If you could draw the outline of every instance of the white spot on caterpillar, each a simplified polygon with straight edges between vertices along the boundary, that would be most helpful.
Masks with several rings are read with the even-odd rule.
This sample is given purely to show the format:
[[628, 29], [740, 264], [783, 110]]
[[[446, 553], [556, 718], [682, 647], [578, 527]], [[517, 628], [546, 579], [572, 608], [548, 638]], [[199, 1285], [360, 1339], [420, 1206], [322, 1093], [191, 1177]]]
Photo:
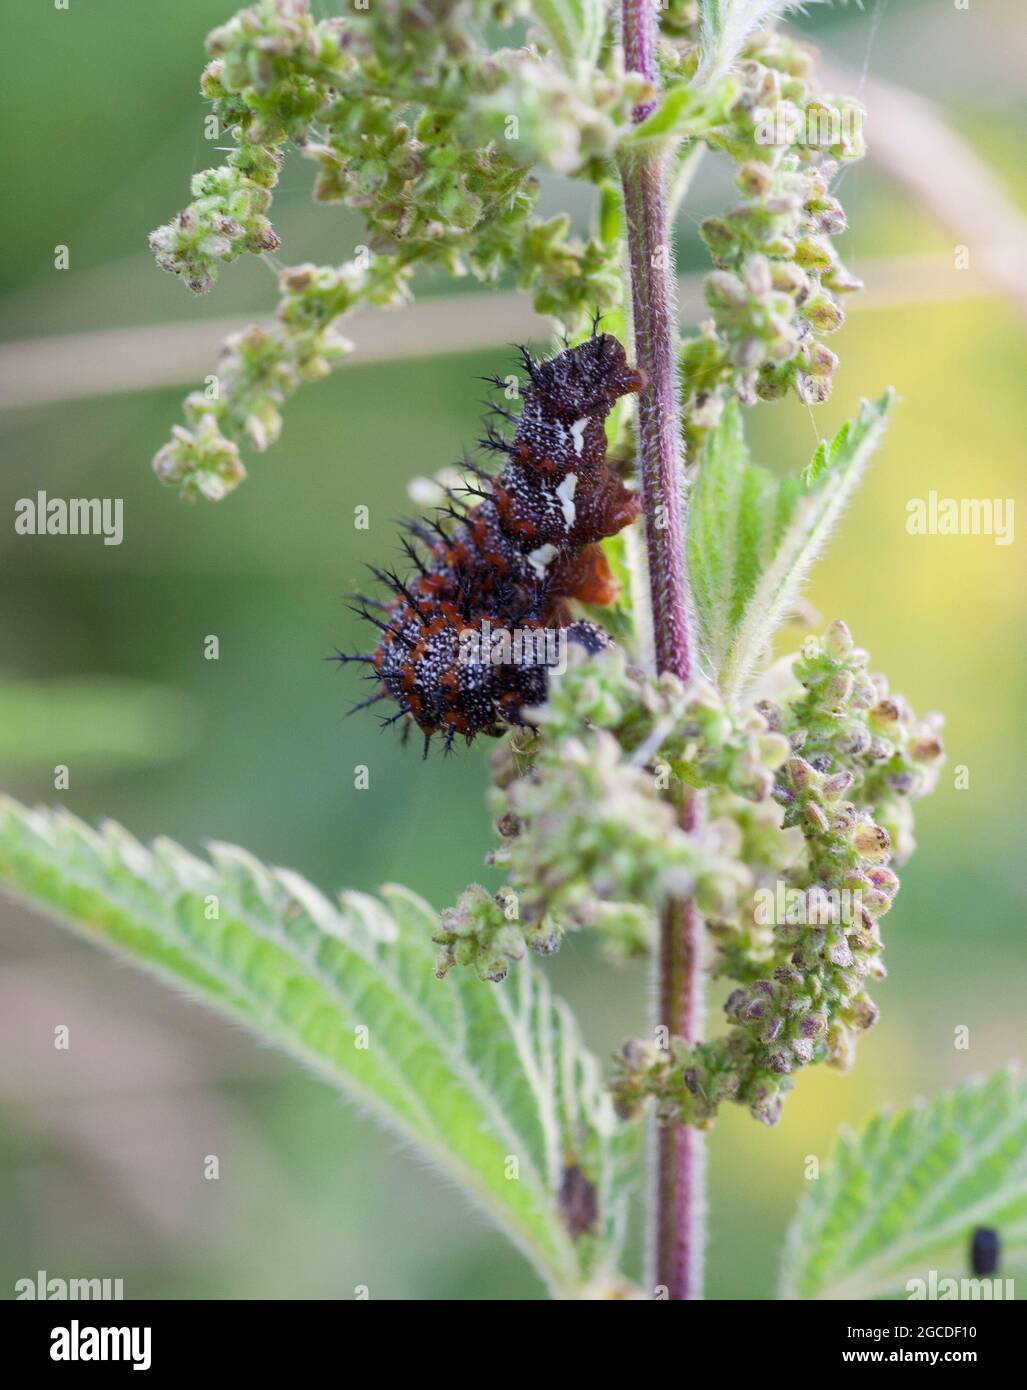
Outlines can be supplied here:
[[544, 578], [549, 564], [558, 553], [558, 549], [555, 545], [547, 543], [528, 553], [527, 558], [540, 578]]
[[566, 528], [569, 534], [573, 527], [576, 519], [576, 507], [573, 499], [578, 481], [578, 475], [571, 472], [565, 478], [556, 490], [556, 495], [559, 500], [563, 513]]
[[574, 449], [577, 456], [582, 453], [584, 442], [584, 432], [589, 422], [589, 417], [584, 417], [574, 422], [571, 426], [570, 432], [574, 442]]

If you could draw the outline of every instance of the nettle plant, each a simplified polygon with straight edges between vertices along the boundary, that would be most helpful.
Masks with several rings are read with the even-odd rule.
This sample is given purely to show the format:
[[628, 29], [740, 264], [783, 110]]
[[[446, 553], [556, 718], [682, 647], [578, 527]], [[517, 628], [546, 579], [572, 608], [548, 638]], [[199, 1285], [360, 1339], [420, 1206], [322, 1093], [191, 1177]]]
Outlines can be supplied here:
[[[770, 662], [774, 634], [798, 613], [800, 589], [881, 440], [894, 403], [891, 389], [868, 402], [798, 470], [779, 477], [752, 460], [746, 442], [746, 412], [792, 394], [812, 407], [830, 394], [845, 295], [860, 289], [833, 245], [847, 220], [831, 184], [863, 151], [859, 106], [819, 90], [814, 50], [777, 26], [786, 0], [585, 1], [370, 0], [318, 21], [305, 0], [261, 0], [210, 34], [201, 90], [235, 146], [224, 165], [194, 175], [191, 204], [150, 237], [159, 265], [205, 293], [227, 262], [279, 248], [268, 214], [287, 147], [315, 165], [314, 197], [358, 212], [366, 230], [352, 261], [283, 269], [276, 320], [228, 340], [213, 391], [193, 393], [154, 470], [187, 499], [223, 499], [244, 477], [242, 454], [276, 442], [282, 404], [301, 382], [322, 377], [350, 348], [335, 329], [352, 310], [405, 303], [418, 270], [514, 281], [553, 322], [563, 348], [499, 382], [513, 434], [491, 427], [485, 443], [505, 461], [498, 476], [465, 460], [458, 485], [440, 485], [441, 508], [410, 523], [409, 575], [385, 574], [385, 597], [363, 600], [378, 647], [356, 654], [394, 722], [442, 737], [499, 735], [492, 796], [502, 888], [473, 885], [441, 917], [404, 887], [328, 900], [301, 878], [218, 844], [205, 862], [162, 840], [147, 849], [110, 824], [97, 834], [66, 813], [0, 807], [0, 870], [9, 887], [277, 1042], [434, 1158], [518, 1245], [556, 1297], [701, 1297], [704, 1136], [727, 1104], [773, 1125], [804, 1068], [851, 1066], [859, 1036], [876, 1021], [884, 921], [913, 845], [911, 804], [932, 788], [942, 756], [937, 719], [918, 720], [837, 620], [792, 657]], [[788, 1244], [781, 1290], [787, 1297], [893, 1295], [928, 1264], [960, 1266], [972, 1225], [1024, 1228], [1025, 1088], [1007, 1072], [934, 1105], [876, 1119], [860, 1139], [848, 1139], [804, 1201]], [[595, 932], [610, 956], [653, 958], [655, 1012], [604, 1071], [534, 960], [577, 930]], [[706, 151], [732, 164], [737, 192], [729, 209], [701, 224], [714, 267], [704, 282], [709, 318], [682, 339], [675, 308], [671, 222]], [[644, 1113], [656, 1122], [648, 1200], [651, 1269], [630, 1279], [622, 1263], [631, 1194], [640, 1186]], [[593, 186], [594, 226], [587, 236], [537, 211], [540, 169]], [[518, 660], [459, 646], [483, 622], [560, 639], [558, 663], [536, 644]], [[725, 993], [721, 1026], [705, 1032], [704, 977]]]

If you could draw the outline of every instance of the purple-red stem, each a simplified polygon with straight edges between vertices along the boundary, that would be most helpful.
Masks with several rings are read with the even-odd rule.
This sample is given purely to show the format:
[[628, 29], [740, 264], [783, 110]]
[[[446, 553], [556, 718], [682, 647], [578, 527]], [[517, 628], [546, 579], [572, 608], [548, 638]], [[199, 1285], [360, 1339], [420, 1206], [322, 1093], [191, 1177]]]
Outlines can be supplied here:
[[[683, 455], [675, 349], [677, 325], [670, 229], [667, 214], [667, 152], [655, 142], [624, 152], [621, 166], [632, 295], [635, 348], [638, 364], [644, 368], [649, 382], [638, 398], [640, 478], [644, 508], [657, 667], [687, 681], [692, 671], [689, 594], [683, 542]], [[625, 57], [627, 65], [652, 79], [655, 74], [638, 65], [652, 61], [652, 0], [624, 0]], [[631, 43], [635, 22], [645, 17], [638, 45]], [[636, 110], [636, 120], [645, 117], [647, 106]]]
[[[670, 1300], [692, 1300], [702, 1298], [705, 1212], [705, 1141], [703, 1133], [687, 1126], [670, 1124], [658, 1127], [656, 1139], [655, 1209], [653, 1225], [654, 1285], [665, 1289]], [[703, 924], [693, 901], [673, 901], [665, 911], [661, 923], [657, 986], [657, 1023], [664, 1023], [671, 1033], [695, 1044], [700, 1039], [704, 1009], [701, 955]], [[683, 829], [694, 830], [698, 812], [697, 797], [690, 796], [682, 814]]]
[[[661, 142], [648, 142], [624, 151], [621, 166], [632, 297], [635, 352], [649, 379], [639, 398], [639, 473], [644, 509], [657, 670], [688, 680], [692, 672], [691, 611], [684, 543], [683, 490], [683, 452], [676, 359], [677, 323], [667, 193], [668, 151]], [[704, 1209], [704, 1136], [685, 1126], [667, 1125], [658, 1131], [654, 1201], [654, 1284], [674, 1301], [701, 1298]], [[692, 901], [670, 903], [661, 920], [656, 993], [657, 1025], [693, 1044], [700, 1039], [703, 1013], [701, 959], [702, 923]], [[657, 85], [655, 0], [622, 0], [624, 65]], [[688, 794], [682, 812], [682, 828], [694, 830], [700, 810], [696, 794]], [[645, 120], [654, 102], [635, 109], [635, 123]]]

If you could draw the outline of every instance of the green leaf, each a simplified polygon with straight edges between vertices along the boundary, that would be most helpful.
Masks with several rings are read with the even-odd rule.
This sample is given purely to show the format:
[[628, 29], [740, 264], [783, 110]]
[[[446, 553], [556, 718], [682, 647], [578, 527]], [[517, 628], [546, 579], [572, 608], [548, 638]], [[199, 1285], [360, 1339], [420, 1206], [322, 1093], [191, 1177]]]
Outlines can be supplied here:
[[[624, 1234], [626, 1200], [637, 1135], [616, 1121], [594, 1057], [584, 1048], [568, 1006], [552, 996], [544, 977], [525, 962], [503, 988], [486, 986], [469, 976], [440, 982], [433, 976], [435, 912], [403, 887], [385, 888], [382, 900], [345, 892], [336, 906], [296, 873], [266, 867], [237, 847], [213, 844], [208, 863], [165, 839], [145, 848], [113, 823], [97, 833], [63, 810], [30, 810], [0, 797], [0, 884], [99, 945], [110, 948], [226, 1013], [307, 1065], [433, 1159], [486, 1211], [528, 1257], [556, 1295], [574, 1298], [589, 1281], [613, 1272]], [[574, 1234], [587, 1220], [594, 1199], [596, 1216], [588, 1232]]]
[[802, 585], [841, 516], [882, 436], [895, 399], [890, 388], [876, 402], [862, 402], [857, 419], [844, 425], [829, 444], [822, 443], [802, 476], [780, 480], [750, 461], [737, 402], [729, 403], [716, 429], [708, 435], [690, 505], [688, 560], [704, 653], [726, 696], [741, 696], [777, 629], [794, 605]]
[[730, 578], [733, 568], [737, 537], [737, 513], [741, 479], [750, 464], [738, 406], [733, 400], [727, 406], [717, 427], [706, 438], [697, 479], [689, 500], [687, 543], [687, 558], [693, 599], [699, 621], [704, 654], [717, 666], [726, 652], [730, 634], [728, 615], [731, 604]]
[[846, 1300], [907, 1296], [906, 1281], [927, 1278], [932, 1269], [941, 1277], [967, 1277], [970, 1236], [979, 1225], [996, 1229], [1001, 1241], [1004, 1273], [1027, 1258], [1027, 1082], [1010, 1068], [982, 1082], [971, 1082], [931, 1103], [875, 1116], [860, 1136], [843, 1135], [830, 1167], [809, 1189], [789, 1230], [782, 1274], [782, 1297]]
[[724, 76], [736, 63], [748, 38], [758, 30], [768, 28], [786, 12], [817, 0], [699, 0], [700, 22], [700, 60], [695, 80], [697, 87], [709, 86]]
[[661, 137], [698, 135], [724, 120], [727, 108], [735, 94], [733, 86], [728, 86], [716, 94], [716, 100], [711, 101], [707, 95], [699, 92], [689, 83], [677, 83], [667, 88], [656, 109], [642, 122], [631, 130], [621, 143], [626, 146]]
[[536, 0], [532, 7], [533, 18], [542, 26], [553, 49], [562, 59], [565, 67], [571, 68], [578, 63], [592, 67], [598, 58], [605, 29], [607, 8], [603, 0]]

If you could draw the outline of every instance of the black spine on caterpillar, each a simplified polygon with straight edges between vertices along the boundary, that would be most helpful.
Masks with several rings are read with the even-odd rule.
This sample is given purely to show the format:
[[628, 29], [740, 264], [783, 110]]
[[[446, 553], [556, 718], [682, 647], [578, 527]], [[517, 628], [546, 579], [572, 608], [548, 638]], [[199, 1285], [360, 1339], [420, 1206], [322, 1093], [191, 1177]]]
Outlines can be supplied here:
[[402, 546], [413, 569], [408, 577], [374, 571], [392, 595], [388, 602], [366, 598], [358, 611], [381, 632], [375, 652], [338, 659], [365, 663], [381, 687], [357, 708], [388, 698], [398, 707], [385, 723], [409, 718], [425, 735], [425, 753], [434, 733], [443, 734], [447, 752], [458, 733], [471, 742], [477, 734], [500, 735], [508, 726], [523, 724], [522, 710], [545, 700], [549, 670], [564, 660], [568, 641], [595, 651], [609, 644], [608, 636], [592, 622], [571, 622], [567, 600], [608, 604], [617, 592], [598, 541], [617, 533], [639, 515], [640, 501], [608, 470], [604, 421], [618, 398], [644, 388], [644, 374], [629, 365], [619, 340], [594, 328], [591, 339], [542, 362], [521, 351], [528, 378], [518, 416], [496, 409], [517, 426], [510, 441], [490, 427], [481, 445], [505, 459], [498, 476], [475, 470], [479, 483], [466, 491], [481, 499], [469, 506], [454, 492], [435, 519], [409, 522]]

